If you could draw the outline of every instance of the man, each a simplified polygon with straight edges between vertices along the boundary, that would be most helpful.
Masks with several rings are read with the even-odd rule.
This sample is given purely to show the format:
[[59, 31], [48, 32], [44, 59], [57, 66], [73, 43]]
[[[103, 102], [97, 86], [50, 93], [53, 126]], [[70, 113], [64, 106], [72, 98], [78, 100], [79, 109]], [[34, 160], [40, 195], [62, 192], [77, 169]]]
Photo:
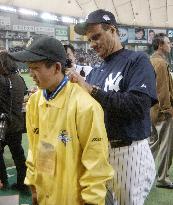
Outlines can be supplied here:
[[152, 186], [155, 176], [155, 167], [154, 162], [148, 143], [147, 139], [150, 135], [150, 117], [149, 115], [150, 107], [156, 103], [155, 75], [152, 66], [144, 53], [131, 51], [124, 49], [120, 43], [119, 34], [116, 21], [114, 16], [111, 12], [103, 10], [97, 10], [89, 14], [85, 22], [75, 25], [75, 31], [81, 35], [86, 35], [90, 43], [90, 45], [104, 61], [99, 68], [93, 69], [89, 75], [86, 82], [76, 73], [70, 70], [68, 74], [72, 81], [77, 82], [83, 87], [100, 103], [104, 110], [105, 118], [105, 122], [110, 143], [110, 161], [115, 171], [113, 183], [115, 205], [142, 205]]
[[152, 44], [153, 39], [155, 35], [155, 31], [152, 29], [150, 29], [148, 33], [148, 43], [151, 44]]
[[[81, 64], [79, 65], [76, 64], [75, 50], [73, 46], [70, 44], [66, 44], [68, 45], [64, 45], [64, 47], [66, 51], [68, 62], [67, 60], [67, 65], [65, 65], [69, 68], [71, 67], [75, 68], [75, 69], [81, 76], [85, 78], [90, 72], [92, 69], [92, 67], [90, 66], [84, 65], [84, 63], [83, 61], [81, 66]], [[83, 59], [84, 62], [84, 58], [82, 57], [78, 60]]]
[[169, 39], [166, 34], [160, 33], [155, 36], [153, 43], [154, 53], [151, 57], [151, 61], [156, 73], [157, 90], [158, 102], [151, 110], [152, 128], [152, 135], [150, 141], [150, 146], [153, 153], [154, 157], [158, 156], [159, 161], [158, 166], [158, 173], [157, 182], [156, 186], [163, 188], [173, 189], [173, 184], [168, 176], [168, 171], [170, 167], [172, 162], [173, 152], [173, 83], [170, 71], [169, 65], [166, 59], [171, 50], [171, 44]]
[[76, 63], [75, 50], [75, 49], [72, 44], [65, 44], [64, 47], [66, 52], [67, 58], [69, 60], [71, 60], [66, 62], [68, 63], [69, 61], [70, 66], [69, 64], [70, 67], [75, 67]]
[[4, 152], [4, 147], [7, 145], [9, 148], [16, 167], [17, 173], [17, 183], [12, 184], [11, 188], [16, 189], [24, 193], [28, 193], [28, 187], [24, 184], [24, 180], [26, 173], [25, 157], [23, 148], [22, 147], [22, 133], [24, 121], [22, 114], [22, 104], [24, 99], [25, 87], [24, 82], [17, 72], [17, 66], [13, 60], [10, 57], [6, 51], [1, 51], [0, 54], [0, 114], [5, 113], [8, 117], [8, 126], [5, 135], [4, 139], [0, 139], [0, 179], [2, 183], [1, 188], [5, 189], [8, 188], [8, 178], [4, 160], [3, 156]]
[[108, 144], [104, 125], [103, 112], [99, 104], [93, 99], [76, 84], [72, 84], [64, 73], [64, 67], [66, 60], [66, 55], [63, 45], [56, 39], [48, 37], [42, 37], [32, 42], [30, 46], [25, 51], [13, 54], [13, 58], [20, 61], [27, 62], [32, 76], [37, 85], [40, 89], [36, 93], [32, 94], [28, 102], [26, 115], [27, 121], [27, 132], [29, 139], [29, 148], [27, 162], [27, 173], [25, 183], [31, 186], [33, 205], [37, 204], [42, 205], [46, 204], [57, 205], [57, 203], [63, 205], [82, 205], [80, 204], [104, 205], [105, 197], [106, 193], [105, 182], [113, 176], [113, 171], [107, 160], [108, 150]]

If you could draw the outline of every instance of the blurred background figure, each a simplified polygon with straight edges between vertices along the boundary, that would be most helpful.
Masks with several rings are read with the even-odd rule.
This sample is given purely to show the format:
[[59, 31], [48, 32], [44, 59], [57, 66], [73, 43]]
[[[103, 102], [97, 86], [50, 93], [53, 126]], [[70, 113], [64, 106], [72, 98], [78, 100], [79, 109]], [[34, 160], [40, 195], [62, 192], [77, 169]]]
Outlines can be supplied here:
[[152, 132], [150, 140], [150, 147], [152, 151], [154, 158], [158, 157], [159, 161], [158, 162], [158, 167], [157, 182], [156, 186], [162, 188], [173, 189], [173, 183], [168, 176], [168, 171], [171, 166], [172, 162], [173, 152], [173, 81], [170, 73], [170, 69], [169, 64], [167, 60], [167, 57], [171, 50], [171, 43], [167, 35], [163, 33], [158, 33], [160, 34], [156, 34], [153, 40], [153, 47], [155, 51], [151, 57], [151, 62], [155, 70], [156, 74], [156, 81], [157, 89], [158, 103], [151, 108]]
[[92, 69], [92, 67], [88, 65], [87, 64], [85, 61], [84, 57], [80, 57], [78, 60], [78, 64], [76, 64], [76, 55], [74, 47], [70, 44], [66, 44], [68, 45], [64, 45], [65, 50], [67, 55], [67, 60], [66, 67], [70, 68], [74, 68], [82, 77], [86, 78], [86, 77], [90, 72]]
[[68, 45], [64, 45], [65, 50], [67, 55], [67, 59], [68, 61], [67, 62], [67, 66], [71, 67], [75, 67], [76, 65], [75, 48], [74, 50], [74, 47], [70, 44], [66, 44]]
[[22, 105], [24, 97], [25, 89], [25, 85], [23, 80], [17, 72], [17, 67], [15, 63], [9, 56], [7, 52], [3, 51], [0, 54], [0, 113], [5, 113], [8, 117], [8, 124], [4, 139], [1, 140], [0, 159], [0, 172], [1, 188], [8, 188], [8, 179], [5, 165], [3, 155], [5, 146], [8, 145], [9, 148], [16, 167], [17, 173], [17, 183], [12, 184], [11, 188], [16, 189], [25, 193], [29, 191], [26, 185], [24, 185], [24, 180], [26, 173], [26, 169], [24, 151], [21, 144], [22, 140], [22, 132], [24, 123], [23, 120], [22, 109]]
[[0, 189], [4, 188], [3, 187], [3, 185], [0, 179]]
[[153, 29], [150, 29], [148, 33], [148, 43], [151, 44], [152, 44], [153, 39], [155, 35], [155, 33]]

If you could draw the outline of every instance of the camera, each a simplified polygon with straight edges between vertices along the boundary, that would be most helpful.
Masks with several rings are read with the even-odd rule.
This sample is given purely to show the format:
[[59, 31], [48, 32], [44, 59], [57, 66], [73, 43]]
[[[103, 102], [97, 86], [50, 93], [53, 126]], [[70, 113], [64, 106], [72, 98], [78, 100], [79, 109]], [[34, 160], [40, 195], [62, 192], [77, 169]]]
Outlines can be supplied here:
[[5, 113], [1, 113], [0, 116], [0, 141], [5, 141], [5, 136], [7, 129], [8, 119], [8, 115]]
[[65, 67], [70, 68], [72, 67], [72, 60], [68, 59], [66, 61]]

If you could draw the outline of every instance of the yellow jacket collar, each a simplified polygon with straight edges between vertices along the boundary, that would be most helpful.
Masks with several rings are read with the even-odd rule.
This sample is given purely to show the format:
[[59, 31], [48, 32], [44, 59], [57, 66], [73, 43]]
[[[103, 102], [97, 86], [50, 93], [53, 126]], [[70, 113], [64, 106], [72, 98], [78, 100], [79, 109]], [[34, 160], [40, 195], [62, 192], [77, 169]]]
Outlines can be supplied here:
[[71, 88], [71, 83], [69, 82], [67, 82], [66, 86], [60, 91], [54, 99], [47, 101], [43, 95], [43, 90], [39, 91], [41, 92], [40, 102], [39, 100], [39, 106], [41, 106], [45, 104], [46, 105], [50, 105], [58, 108], [62, 108], [65, 102], [66, 96], [67, 98], [69, 91], [70, 86]]

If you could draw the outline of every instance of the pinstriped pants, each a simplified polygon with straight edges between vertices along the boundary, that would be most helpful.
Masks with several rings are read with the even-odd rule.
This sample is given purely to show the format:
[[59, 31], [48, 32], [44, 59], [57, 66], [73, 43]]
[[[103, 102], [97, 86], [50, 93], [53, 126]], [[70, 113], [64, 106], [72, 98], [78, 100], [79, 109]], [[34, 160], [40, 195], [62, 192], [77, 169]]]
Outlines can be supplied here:
[[114, 199], [114, 205], [143, 205], [146, 198], [151, 188], [154, 181], [156, 172], [155, 171], [155, 165], [154, 160], [149, 147], [147, 139], [139, 141], [132, 142], [132, 145], [118, 148], [113, 148], [109, 147], [109, 160], [115, 171], [114, 179], [107, 185], [113, 191]]

